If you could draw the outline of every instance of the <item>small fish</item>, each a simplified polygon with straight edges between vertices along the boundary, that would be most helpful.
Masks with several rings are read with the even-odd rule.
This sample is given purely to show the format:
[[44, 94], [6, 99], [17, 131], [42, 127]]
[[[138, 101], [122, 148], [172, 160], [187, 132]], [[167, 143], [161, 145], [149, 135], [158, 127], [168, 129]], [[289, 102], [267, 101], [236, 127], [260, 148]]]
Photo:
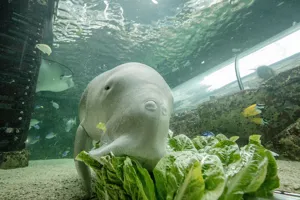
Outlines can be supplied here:
[[67, 133], [68, 132], [72, 129], [75, 124], [76, 126], [76, 116], [73, 120], [72, 118], [67, 121], [65, 129]]
[[259, 77], [265, 80], [267, 80], [272, 77], [275, 76], [275, 71], [271, 68], [267, 66], [264, 65], [259, 67], [256, 70], [256, 72], [258, 76]]
[[52, 132], [51, 132], [47, 134], [45, 138], [47, 139], [51, 139], [55, 137], [56, 137], [56, 133]]
[[245, 108], [243, 112], [242, 113], [244, 117], [248, 117], [257, 115], [261, 113], [262, 111], [260, 110], [264, 109], [264, 104], [253, 104], [249, 106], [250, 107]]
[[48, 2], [48, 0], [37, 0], [37, 2], [41, 5], [46, 6]]
[[[36, 125], [40, 123], [41, 122], [36, 119], [31, 119], [30, 121], [29, 130]], [[35, 128], [36, 128], [36, 127], [35, 126]]]
[[106, 125], [104, 123], [100, 122], [99, 122], [96, 127], [97, 128], [103, 131], [104, 132], [106, 132]]
[[[260, 110], [264, 109], [265, 104], [253, 104], [249, 106], [250, 107], [245, 108], [243, 112], [242, 113], [245, 118], [246, 116], [246, 118], [255, 116], [263, 112]], [[250, 121], [256, 124], [262, 125], [266, 125], [269, 123], [267, 122], [262, 118], [260, 117], [256, 117], [254, 118], [249, 118]]]
[[62, 153], [62, 157], [66, 157], [69, 153], [71, 151], [67, 150]]
[[41, 106], [37, 105], [37, 107], [36, 105], [34, 109], [36, 110], [39, 109], [43, 109], [45, 107]]
[[37, 48], [41, 51], [46, 54], [48, 54], [48, 57], [52, 52], [52, 51], [50, 47], [46, 44], [36, 44], [35, 48]]
[[256, 124], [261, 125], [266, 125], [269, 123], [262, 118], [252, 118], [249, 120]]
[[213, 132], [207, 131], [206, 131], [202, 133], [201, 136], [210, 137], [215, 136]]
[[29, 140], [27, 141], [31, 141], [28, 143], [31, 145], [36, 143], [40, 141], [40, 136], [36, 136], [32, 141]]
[[53, 107], [57, 109], [59, 109], [59, 104], [53, 101], [51, 101]]
[[36, 124], [32, 126], [34, 127], [34, 128], [38, 130], [40, 129], [40, 126], [37, 124]]

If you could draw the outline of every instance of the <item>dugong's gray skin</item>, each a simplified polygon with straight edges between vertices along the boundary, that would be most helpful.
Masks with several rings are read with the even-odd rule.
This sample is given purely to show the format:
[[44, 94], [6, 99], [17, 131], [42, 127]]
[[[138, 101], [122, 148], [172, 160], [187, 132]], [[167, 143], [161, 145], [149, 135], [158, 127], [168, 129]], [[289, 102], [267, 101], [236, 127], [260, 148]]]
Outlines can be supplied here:
[[[77, 130], [74, 147], [74, 158], [83, 150], [87, 151], [90, 150], [92, 140], [100, 141], [105, 144], [98, 149], [93, 150], [88, 153], [92, 156], [97, 159], [112, 152], [116, 156], [128, 155], [136, 158], [148, 169], [152, 170], [162, 156], [163, 157], [166, 151], [166, 143], [169, 127], [170, 116], [173, 108], [173, 98], [171, 90], [161, 75], [152, 68], [146, 65], [139, 63], [127, 63], [118, 66], [96, 77], [89, 83], [82, 96], [79, 107], [79, 116], [80, 124]], [[91, 194], [91, 175], [88, 167], [82, 162], [75, 160], [76, 169], [79, 175], [83, 180], [89, 195]], [[95, 127], [100, 122], [105, 123], [107, 129], [105, 133]]]

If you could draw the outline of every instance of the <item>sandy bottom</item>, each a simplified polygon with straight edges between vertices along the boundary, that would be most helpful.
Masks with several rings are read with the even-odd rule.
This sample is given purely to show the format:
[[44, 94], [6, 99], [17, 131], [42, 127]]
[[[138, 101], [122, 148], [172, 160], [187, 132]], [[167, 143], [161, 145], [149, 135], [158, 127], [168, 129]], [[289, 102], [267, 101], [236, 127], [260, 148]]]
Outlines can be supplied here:
[[[84, 191], [75, 169], [73, 159], [59, 159], [55, 160], [50, 160], [30, 161], [29, 166], [25, 168], [14, 169], [10, 170], [0, 170], [0, 200], [25, 200], [29, 199], [34, 200], [46, 200], [50, 199], [63, 200], [79, 200], [84, 199]], [[300, 193], [300, 162], [282, 161], [278, 161], [278, 171], [281, 182], [280, 190], [291, 192]]]

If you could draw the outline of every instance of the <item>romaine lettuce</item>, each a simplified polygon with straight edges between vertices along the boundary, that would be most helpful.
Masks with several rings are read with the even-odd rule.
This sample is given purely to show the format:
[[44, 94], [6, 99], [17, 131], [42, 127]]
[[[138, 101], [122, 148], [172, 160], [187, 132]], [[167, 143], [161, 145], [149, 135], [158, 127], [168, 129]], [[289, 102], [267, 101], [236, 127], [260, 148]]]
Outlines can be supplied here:
[[265, 149], [261, 144], [260, 135], [253, 135], [249, 137], [249, 144], [241, 148], [236, 143], [238, 137], [234, 136], [228, 139], [225, 135], [219, 134], [220, 135], [209, 137], [199, 136], [191, 140], [191, 139], [184, 135], [178, 135], [174, 137], [169, 137], [167, 154], [158, 162], [153, 172], [149, 172], [139, 164], [137, 160], [128, 156], [116, 157], [111, 154], [101, 158], [99, 162], [90, 157], [86, 152], [82, 152], [75, 158], [84, 162], [94, 170], [97, 176], [95, 191], [99, 199], [112, 199], [165, 200], [241, 200], [248, 196], [265, 197], [272, 195], [272, 191], [279, 187], [279, 179], [277, 175], [277, 168], [276, 161], [269, 150]]

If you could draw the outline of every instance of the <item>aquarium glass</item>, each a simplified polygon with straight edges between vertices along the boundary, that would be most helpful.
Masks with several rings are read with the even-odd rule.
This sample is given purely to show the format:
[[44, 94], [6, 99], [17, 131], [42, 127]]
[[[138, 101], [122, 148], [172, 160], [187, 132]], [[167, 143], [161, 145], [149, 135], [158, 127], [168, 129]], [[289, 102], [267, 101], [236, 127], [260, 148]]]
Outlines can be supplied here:
[[39, 199], [93, 199], [190, 200], [300, 199], [300, 0], [294, 0], [5, 0], [1, 0], [0, 6], [0, 200]]

